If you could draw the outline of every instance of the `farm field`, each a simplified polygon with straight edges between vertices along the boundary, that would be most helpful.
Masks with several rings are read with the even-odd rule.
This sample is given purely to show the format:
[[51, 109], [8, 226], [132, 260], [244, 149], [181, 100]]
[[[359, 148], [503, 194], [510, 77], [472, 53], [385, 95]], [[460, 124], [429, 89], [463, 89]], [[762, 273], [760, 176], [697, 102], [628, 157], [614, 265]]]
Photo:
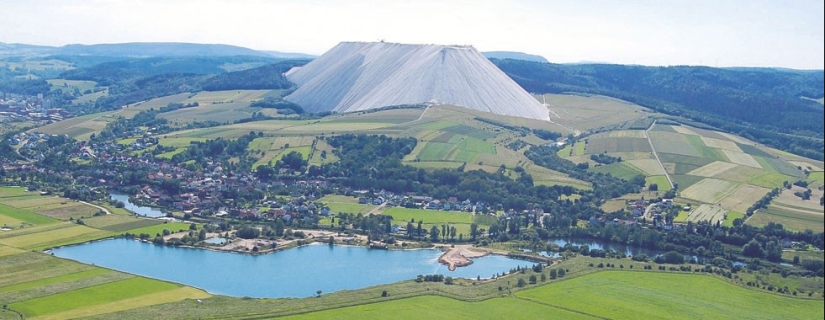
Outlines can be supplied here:
[[807, 212], [801, 212], [797, 210], [793, 210], [785, 209], [774, 206], [769, 206], [768, 209], [761, 209], [755, 212], [752, 216], [747, 219], [746, 223], [758, 227], [762, 227], [766, 225], [770, 222], [779, 223], [783, 225], [785, 229], [796, 231], [804, 231], [810, 229], [815, 232], [821, 232], [825, 231], [825, 221], [821, 212], [814, 214]]
[[748, 208], [758, 201], [760, 199], [770, 192], [770, 189], [746, 184], [742, 184], [729, 196], [721, 200], [719, 204], [724, 208], [739, 212], [746, 212]]
[[671, 185], [667, 179], [664, 175], [660, 175], [658, 176], [650, 176], [645, 178], [646, 182], [647, 186], [648, 186], [655, 183], [658, 187], [658, 191], [666, 192], [667, 191], [672, 189]]
[[68, 226], [62, 228], [4, 238], [0, 239], [0, 243], [10, 246], [28, 249], [37, 250], [44, 249], [61, 245], [99, 239], [114, 235], [113, 233], [88, 227], [67, 222], [63, 222]]
[[739, 183], [710, 178], [706, 178], [691, 186], [681, 192], [682, 197], [708, 203], [716, 204], [721, 200], [734, 192], [735, 188], [739, 187]]
[[0, 203], [0, 219], [4, 224], [8, 223], [6, 221], [17, 224], [18, 223], [24, 223], [31, 226], [36, 225], [40, 225], [54, 223], [58, 221], [54, 219], [36, 214], [26, 210], [16, 208]]
[[388, 314], [393, 314], [392, 319], [467, 319], [502, 319], [511, 318], [516, 314], [521, 318], [545, 319], [550, 318], [579, 319], [595, 319], [589, 316], [530, 301], [512, 298], [496, 298], [479, 302], [467, 302], [439, 296], [421, 296], [374, 304], [369, 304], [284, 317], [278, 319], [288, 319], [292, 320], [305, 319], [386, 319]]
[[97, 134], [101, 132], [109, 122], [113, 121], [120, 111], [109, 111], [100, 113], [85, 115], [60, 121], [30, 130], [29, 133], [34, 131], [49, 134], [65, 134], [72, 138], [80, 140], [88, 140], [92, 133]]
[[728, 211], [719, 206], [703, 204], [689, 213], [686, 221], [699, 222], [703, 221], [707, 221], [714, 225], [718, 222], [725, 220], [726, 215]]
[[629, 163], [643, 172], [647, 175], [654, 176], [661, 175], [665, 175], [665, 172], [663, 168], [656, 159], [637, 159], [633, 160], [627, 160], [628, 164]]
[[687, 174], [696, 176], [709, 177], [716, 177], [723, 173], [735, 168], [739, 165], [720, 161], [716, 161], [689, 172]]
[[366, 214], [376, 207], [373, 205], [359, 204], [357, 198], [335, 195], [328, 195], [319, 199], [318, 201], [328, 206], [333, 213], [337, 213], [341, 212], [346, 213], [362, 213]]
[[811, 188], [811, 193], [810, 200], [804, 200], [793, 194], [797, 192], [803, 192], [807, 189], [796, 186], [792, 186], [791, 190], [785, 189], [772, 201], [772, 204], [804, 211], [808, 211], [812, 213], [823, 213], [823, 207], [819, 203], [819, 198], [825, 196], [824, 191], [817, 188]]
[[608, 174], [608, 173], [615, 177], [626, 179], [631, 179], [638, 175], [645, 175], [642, 171], [638, 169], [634, 166], [628, 163], [623, 161], [606, 165], [595, 166], [590, 168], [589, 171], [594, 172], [598, 172]]
[[545, 103], [550, 111], [551, 120], [574, 130], [585, 131], [592, 129], [615, 125], [645, 117], [646, 109], [640, 106], [624, 101], [607, 97], [599, 96], [568, 95], [562, 94], [544, 94], [536, 97], [539, 101]]
[[[714, 319], [729, 318], [731, 310], [737, 310], [737, 317], [752, 319], [791, 318], [808, 319], [821, 317], [824, 310], [822, 301], [799, 299], [755, 291], [733, 285], [707, 275], [604, 271], [516, 293], [516, 297], [576, 311], [582, 311], [604, 318], [629, 319], [677, 318], [684, 319]], [[645, 303], [628, 303], [628, 301], [645, 301]]]
[[649, 142], [645, 139], [641, 138], [589, 138], [585, 154], [598, 154], [605, 153], [628, 152], [649, 152], [651, 151]]

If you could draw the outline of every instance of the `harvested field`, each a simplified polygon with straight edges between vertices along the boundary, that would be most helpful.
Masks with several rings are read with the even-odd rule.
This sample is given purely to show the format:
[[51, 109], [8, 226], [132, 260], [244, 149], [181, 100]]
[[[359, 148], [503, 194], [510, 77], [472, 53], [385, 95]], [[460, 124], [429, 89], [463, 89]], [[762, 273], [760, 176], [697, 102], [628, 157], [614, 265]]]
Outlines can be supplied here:
[[825, 219], [822, 213], [816, 214], [808, 214], [784, 209], [773, 206], [768, 206], [770, 208], [757, 210], [750, 218], [748, 218], [746, 223], [758, 227], [762, 227], [766, 225], [770, 222], [779, 223], [783, 225], [785, 229], [793, 231], [803, 231], [809, 229], [815, 232], [821, 232], [825, 231]]
[[700, 176], [707, 177], [716, 177], [721, 174], [738, 166], [738, 165], [730, 163], [717, 161], [711, 163], [694, 170], [687, 173], [690, 175]]
[[657, 131], [673, 133], [678, 133], [674, 128], [673, 130], [673, 126], [669, 125], [660, 124], [656, 124], [652, 127], [651, 131]]
[[750, 145], [754, 143], [735, 135], [723, 132], [719, 132], [719, 134], [730, 140], [739, 144]]
[[699, 135], [698, 133], [694, 131], [690, 128], [686, 126], [678, 125], [671, 125], [670, 127], [676, 132], [681, 134], [688, 135]]
[[742, 184], [739, 188], [729, 196], [722, 199], [720, 203], [723, 208], [734, 211], [741, 212], [746, 212], [748, 208], [768, 193], [769, 193], [771, 189], [746, 184]]
[[622, 152], [649, 152], [651, 151], [649, 142], [645, 139], [635, 138], [600, 138], [598, 139], [589, 139], [585, 153], [588, 154], [594, 154]]
[[720, 206], [703, 204], [698, 207], [691, 212], [688, 216], [687, 221], [697, 222], [704, 221], [709, 221], [710, 223], [715, 225], [718, 222], [724, 220], [726, 215], [728, 211]]
[[721, 132], [717, 131], [704, 129], [693, 127], [691, 127], [691, 130], [703, 137], [715, 139], [720, 140], [731, 141], [727, 137], [721, 134]]
[[681, 193], [681, 197], [682, 197], [708, 203], [716, 204], [722, 199], [733, 193], [735, 189], [739, 186], [739, 183], [709, 178], [706, 178], [691, 186], [685, 189]]
[[164, 222], [160, 220], [136, 218], [137, 217], [112, 214], [109, 215], [101, 216], [83, 220], [87, 226], [114, 232], [120, 232], [161, 224]]
[[26, 198], [18, 200], [13, 198], [6, 200], [7, 199], [2, 200], [2, 203], [13, 207], [24, 209], [41, 206], [60, 203], [65, 202], [71, 202], [71, 200], [65, 198], [55, 197], [44, 197], [42, 196], [38, 198]]
[[644, 108], [634, 104], [624, 101], [607, 97], [597, 96], [588, 96], [557, 94], [548, 94], [538, 97], [539, 101], [547, 103], [547, 107], [551, 112], [551, 119], [555, 122], [559, 123], [567, 127], [577, 129], [583, 131], [591, 129], [615, 125], [645, 117], [643, 112]]
[[630, 160], [626, 161], [642, 171], [648, 175], [664, 175], [665, 173], [663, 168], [656, 159], [638, 159], [636, 160]]
[[76, 219], [84, 217], [88, 218], [100, 211], [100, 209], [78, 202], [67, 202], [69, 203], [62, 202], [66, 204], [61, 203], [35, 207], [31, 209], [41, 214], [54, 218], [64, 220], [68, 220], [71, 218]]
[[747, 182], [754, 185], [770, 188], [778, 187], [782, 186], [784, 181], [794, 181], [797, 179], [794, 177], [787, 176], [776, 172], [770, 171], [763, 171], [756, 174], [748, 179]]
[[797, 166], [812, 172], [815, 171], [823, 171], [823, 168], [815, 164], [809, 162], [797, 161], [789, 161], [792, 165]]
[[735, 143], [727, 140], [723, 140], [705, 137], [703, 135], [702, 140], [708, 147], [726, 150], [734, 151], [739, 152], [743, 152]]
[[730, 159], [730, 161], [734, 163], [752, 167], [757, 168], [762, 168], [762, 166], [758, 163], [754, 157], [746, 153], [727, 150], [723, 150], [724, 154]]
[[823, 214], [823, 206], [820, 206], [818, 200], [825, 195], [822, 190], [812, 189], [810, 200], [805, 200], [793, 194], [796, 192], [804, 192], [806, 189], [796, 186], [792, 186], [791, 190], [783, 189], [779, 196], [772, 201], [773, 204], [782, 205], [787, 207], [801, 209], [808, 212]]
[[615, 130], [617, 131], [612, 131], [608, 132], [608, 137], [617, 138], [637, 138], [646, 139], [647, 135], [645, 131], [643, 130]]

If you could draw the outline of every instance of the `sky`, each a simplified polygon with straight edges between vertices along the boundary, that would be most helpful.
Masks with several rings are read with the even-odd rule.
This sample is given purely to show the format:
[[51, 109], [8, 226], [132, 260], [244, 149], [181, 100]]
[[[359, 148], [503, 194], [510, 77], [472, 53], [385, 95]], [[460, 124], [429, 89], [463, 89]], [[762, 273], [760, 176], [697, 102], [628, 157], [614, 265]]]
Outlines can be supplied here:
[[825, 3], [821, 0], [602, 0], [580, 1], [540, 0], [415, 0], [106, 0], [0, 0], [0, 42], [58, 46], [77, 43], [84, 44], [133, 42], [180, 42], [229, 44], [255, 49], [320, 55], [341, 41], [381, 41], [407, 43], [472, 45], [480, 51], [517, 51], [540, 55], [555, 63], [598, 62], [663, 66], [668, 65], [704, 65], [716, 67], [779, 67], [799, 69], [823, 69], [825, 62]]

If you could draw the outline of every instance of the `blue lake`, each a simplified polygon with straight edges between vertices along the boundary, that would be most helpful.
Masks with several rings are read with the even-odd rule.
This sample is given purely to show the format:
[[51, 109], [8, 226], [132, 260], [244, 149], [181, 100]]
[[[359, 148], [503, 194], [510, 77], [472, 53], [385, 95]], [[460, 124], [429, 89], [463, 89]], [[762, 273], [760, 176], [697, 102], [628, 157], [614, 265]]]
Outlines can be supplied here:
[[362, 247], [315, 244], [257, 256], [197, 249], [160, 246], [127, 239], [112, 239], [79, 245], [59, 248], [52, 251], [56, 256], [135, 274], [184, 284], [200, 288], [214, 294], [240, 297], [271, 298], [313, 296], [318, 289], [328, 293], [341, 290], [349, 290], [413, 279], [418, 275], [437, 274], [454, 277], [469, 278], [488, 278], [498, 273], [507, 273], [511, 268], [531, 266], [533, 262], [492, 255], [476, 259], [472, 265], [451, 271], [436, 261], [442, 252], [435, 250], [372, 250]]
[[156, 218], [160, 217], [164, 217], [167, 215], [159, 210], [160, 209], [150, 207], [140, 206], [134, 204], [129, 201], [129, 196], [122, 194], [111, 193], [110, 195], [112, 200], [119, 200], [125, 204], [124, 208], [129, 211], [141, 216], [151, 217]]

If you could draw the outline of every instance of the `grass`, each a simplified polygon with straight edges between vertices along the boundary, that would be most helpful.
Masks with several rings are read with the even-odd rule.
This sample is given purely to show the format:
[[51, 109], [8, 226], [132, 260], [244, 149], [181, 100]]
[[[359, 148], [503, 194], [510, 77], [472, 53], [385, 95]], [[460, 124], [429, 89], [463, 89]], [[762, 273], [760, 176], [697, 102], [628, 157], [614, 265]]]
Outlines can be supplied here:
[[48, 217], [40, 215], [24, 210], [12, 207], [4, 204], [0, 204], [0, 215], [8, 217], [31, 224], [36, 225], [48, 224], [57, 222], [58, 220]]
[[151, 226], [164, 223], [162, 221], [153, 219], [143, 219], [127, 215], [112, 214], [110, 215], [101, 216], [83, 220], [87, 226], [88, 226], [100, 229], [116, 232], [126, 231], [144, 227]]
[[0, 288], [60, 276], [86, 271], [95, 268], [90, 266], [67, 260], [58, 259], [45, 254], [32, 252], [23, 252], [21, 253], [13, 254], [0, 257], [0, 274], [4, 275], [0, 279]]
[[83, 308], [77, 308], [47, 315], [37, 319], [58, 319], [81, 318], [120, 311], [149, 306], [184, 300], [209, 298], [211, 295], [199, 289], [188, 287], [183, 287], [175, 289], [162, 291], [100, 304]]
[[541, 287], [516, 293], [517, 297], [574, 310], [580, 310], [604, 318], [627, 319], [651, 319], [655, 318], [682, 319], [714, 319], [731, 318], [731, 310], [736, 310], [736, 318], [747, 319], [764, 319], [795, 318], [806, 319], [821, 318], [824, 306], [821, 301], [798, 299], [760, 292], [736, 286], [706, 275], [656, 273], [652, 272], [634, 272], [604, 271]]
[[416, 222], [421, 221], [426, 224], [433, 224], [454, 223], [469, 224], [473, 223], [473, 215], [467, 212], [447, 211], [415, 209], [397, 207], [384, 210], [383, 214], [392, 216], [394, 223], [397, 223], [401, 225], [406, 225], [406, 223], [414, 218]]
[[593, 319], [592, 317], [557, 308], [536, 302], [512, 298], [497, 298], [479, 302], [466, 302], [449, 298], [436, 296], [422, 296], [402, 299], [376, 304], [369, 304], [285, 317], [281, 319], [387, 319], [390, 313], [392, 319], [454, 319], [458, 320], [489, 319], [511, 319], [515, 315], [522, 319], [547, 319], [552, 318], [575, 319]]
[[423, 161], [444, 160], [448, 157], [447, 156], [453, 148], [452, 144], [436, 142], [428, 142], [424, 147], [419, 153], [418, 158]]
[[178, 288], [178, 285], [151, 279], [137, 277], [124, 280], [72, 291], [10, 304], [9, 308], [16, 310], [29, 317], [44, 315], [106, 303], [139, 296]]
[[658, 191], [662, 191], [665, 192], [672, 189], [669, 182], [665, 176], [661, 175], [659, 176], [654, 176], [646, 177], [645, 179], [648, 186], [653, 183], [657, 184], [658, 188]]
[[745, 214], [740, 212], [734, 211], [729, 211], [727, 214], [727, 218], [724, 220], [722, 224], [723, 226], [732, 227], [734, 226], [733, 221], [736, 219], [743, 219], [745, 218]]
[[645, 139], [635, 138], [592, 138], [588, 141], [586, 154], [594, 154], [624, 152], [649, 152], [651, 151], [649, 142]]
[[134, 229], [128, 230], [126, 232], [134, 234], [138, 234], [146, 233], [154, 237], [157, 234], [162, 234], [163, 230], [166, 229], [170, 230], [173, 233], [177, 232], [180, 230], [189, 230], [190, 224], [179, 222], [169, 222], [167, 223], [159, 224], [151, 226], [142, 227]]
[[573, 147], [573, 151], [572, 155], [575, 156], [581, 156], [585, 154], [586, 142], [584, 141], [577, 141]]
[[619, 162], [617, 163], [612, 163], [612, 164], [593, 167], [589, 170], [592, 172], [611, 174], [612, 176], [629, 180], [638, 175], [644, 175], [644, 173], [640, 171], [628, 163], [624, 162]]
[[21, 196], [26, 194], [29, 193], [26, 188], [16, 187], [0, 187], [0, 198], [4, 198], [11, 197]]

